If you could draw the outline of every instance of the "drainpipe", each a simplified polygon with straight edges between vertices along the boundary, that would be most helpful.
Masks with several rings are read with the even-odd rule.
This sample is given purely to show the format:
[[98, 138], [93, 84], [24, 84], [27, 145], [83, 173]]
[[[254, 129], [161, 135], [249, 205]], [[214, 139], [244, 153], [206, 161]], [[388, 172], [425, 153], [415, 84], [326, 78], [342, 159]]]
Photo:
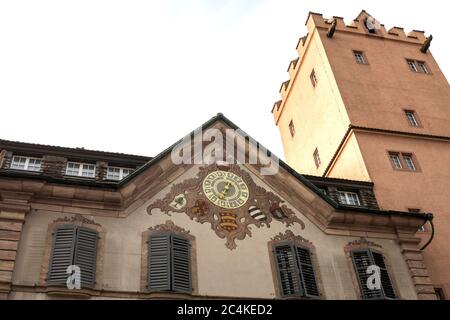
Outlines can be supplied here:
[[426, 222], [430, 222], [432, 232], [429, 241], [419, 250], [423, 251], [424, 250], [430, 245], [434, 238], [435, 234], [435, 230], [433, 222], [433, 218], [434, 218], [433, 214], [427, 214], [426, 217]]

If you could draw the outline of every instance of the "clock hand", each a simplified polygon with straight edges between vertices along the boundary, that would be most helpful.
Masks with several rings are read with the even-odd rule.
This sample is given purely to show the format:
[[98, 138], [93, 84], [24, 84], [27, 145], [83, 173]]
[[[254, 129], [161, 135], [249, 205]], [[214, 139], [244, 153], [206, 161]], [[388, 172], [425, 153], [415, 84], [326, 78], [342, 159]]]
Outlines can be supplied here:
[[230, 188], [231, 184], [229, 181], [225, 186], [223, 191], [219, 194], [219, 198], [222, 199], [224, 199], [226, 194], [227, 194]]

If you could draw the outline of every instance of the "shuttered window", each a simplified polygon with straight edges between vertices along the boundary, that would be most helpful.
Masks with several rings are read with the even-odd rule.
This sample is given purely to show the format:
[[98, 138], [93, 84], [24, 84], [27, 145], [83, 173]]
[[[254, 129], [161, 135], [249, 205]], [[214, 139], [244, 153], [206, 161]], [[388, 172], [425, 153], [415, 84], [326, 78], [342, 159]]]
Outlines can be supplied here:
[[48, 283], [58, 285], [65, 285], [70, 274], [67, 273], [67, 268], [72, 265], [79, 266], [81, 273], [81, 287], [95, 287], [96, 262], [97, 254], [98, 232], [84, 227], [67, 225], [56, 229], [53, 236], [51, 261], [49, 266]]
[[284, 297], [319, 298], [319, 292], [314, 268], [311, 257], [311, 253], [309, 249], [289, 243], [286, 243], [275, 246], [274, 251], [280, 284], [281, 294]]
[[[363, 250], [356, 250], [352, 251], [352, 259], [357, 274], [360, 287], [362, 294], [362, 298], [367, 300], [374, 299], [396, 299], [396, 295], [387, 269], [383, 255], [370, 249], [365, 249]], [[381, 278], [381, 286], [380, 290], [374, 289], [369, 289], [367, 282], [371, 274], [367, 274], [367, 271], [370, 266], [377, 266], [380, 268]]]
[[188, 239], [174, 234], [166, 233], [168, 234], [156, 234], [149, 237], [148, 246], [148, 287], [150, 291], [168, 291], [188, 293], [192, 292], [191, 262], [190, 251], [190, 243]]

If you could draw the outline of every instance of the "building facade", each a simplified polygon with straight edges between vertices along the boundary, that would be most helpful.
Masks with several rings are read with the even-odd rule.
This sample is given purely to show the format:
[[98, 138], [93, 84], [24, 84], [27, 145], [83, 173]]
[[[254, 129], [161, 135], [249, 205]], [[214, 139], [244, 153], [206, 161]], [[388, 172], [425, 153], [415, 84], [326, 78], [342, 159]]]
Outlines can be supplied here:
[[[424, 285], [432, 285], [441, 298], [450, 295], [450, 250], [446, 240], [450, 235], [450, 170], [447, 165], [450, 160], [450, 92], [448, 83], [429, 49], [433, 37], [425, 37], [424, 32], [415, 30], [406, 34], [402, 27], [394, 27], [388, 30], [363, 10], [352, 23], [347, 25], [341, 17], [326, 19], [320, 14], [310, 12], [306, 23], [308, 35], [300, 39], [297, 48], [299, 56], [289, 64], [289, 80], [282, 84], [280, 91], [282, 99], [274, 105], [272, 112], [282, 138], [287, 163], [300, 173], [329, 178], [349, 179], [374, 183], [374, 190], [380, 209], [433, 213], [436, 232], [433, 242], [424, 252], [425, 261], [430, 273], [432, 282], [423, 281]], [[434, 232], [429, 224], [417, 234], [426, 242]]]
[[[30, 144], [0, 140], [0, 297], [6, 299], [150, 299], [158, 298], [183, 299], [251, 298], [282, 299], [436, 299], [419, 246], [421, 240], [415, 233], [432, 218], [424, 213], [381, 210], [375, 194], [374, 183], [300, 175], [282, 161], [275, 175], [261, 175], [261, 165], [216, 163], [203, 165], [175, 164], [172, 157], [174, 145], [154, 158]], [[203, 129], [216, 129], [223, 134], [229, 129], [239, 129], [220, 113], [203, 125]], [[237, 144], [233, 152], [251, 152], [256, 147], [249, 138], [243, 147]], [[368, 286], [374, 265], [378, 270], [379, 285]]]

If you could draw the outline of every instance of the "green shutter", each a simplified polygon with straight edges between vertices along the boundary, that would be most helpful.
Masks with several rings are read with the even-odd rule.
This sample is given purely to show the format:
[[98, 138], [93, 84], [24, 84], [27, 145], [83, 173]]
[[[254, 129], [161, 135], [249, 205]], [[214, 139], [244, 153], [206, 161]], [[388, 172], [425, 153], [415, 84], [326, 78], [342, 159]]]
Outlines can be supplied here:
[[97, 251], [98, 233], [97, 231], [81, 227], [78, 227], [77, 236], [77, 240], [75, 248], [75, 252], [74, 265], [80, 266], [81, 274], [81, 287], [95, 287], [95, 281], [96, 269]]
[[382, 254], [379, 253], [374, 251], [371, 251], [371, 252], [375, 266], [376, 265], [380, 268], [381, 276], [381, 283], [383, 292], [386, 299], [396, 299], [396, 295], [386, 266], [385, 264], [385, 260]]
[[311, 253], [309, 249], [302, 247], [297, 246], [296, 248], [298, 267], [299, 265], [300, 276], [304, 293], [304, 297], [311, 298], [319, 298], [320, 294], [319, 295], [319, 290], [317, 284], [315, 272], [311, 257]]
[[62, 226], [54, 231], [53, 235], [52, 248], [51, 260], [50, 261], [48, 277], [48, 283], [53, 284], [62, 285], [66, 285], [66, 282], [69, 275], [66, 272], [68, 267], [73, 264], [73, 259], [75, 247], [76, 239], [76, 234], [77, 228], [74, 226]]
[[172, 286], [172, 290], [176, 292], [192, 293], [191, 276], [190, 253], [190, 244], [188, 239], [175, 235], [171, 235], [171, 257], [172, 267], [171, 269], [172, 273], [171, 282]]
[[277, 245], [274, 250], [280, 285], [281, 295], [286, 297], [295, 296], [301, 296], [303, 292], [300, 283], [299, 275], [299, 271], [297, 266], [296, 255], [293, 246], [289, 244], [285, 244], [281, 245]]
[[151, 291], [169, 291], [171, 288], [170, 280], [171, 262], [170, 256], [171, 238], [169, 234], [159, 234], [150, 236], [148, 243], [148, 268], [147, 272], [148, 282], [148, 289]]

